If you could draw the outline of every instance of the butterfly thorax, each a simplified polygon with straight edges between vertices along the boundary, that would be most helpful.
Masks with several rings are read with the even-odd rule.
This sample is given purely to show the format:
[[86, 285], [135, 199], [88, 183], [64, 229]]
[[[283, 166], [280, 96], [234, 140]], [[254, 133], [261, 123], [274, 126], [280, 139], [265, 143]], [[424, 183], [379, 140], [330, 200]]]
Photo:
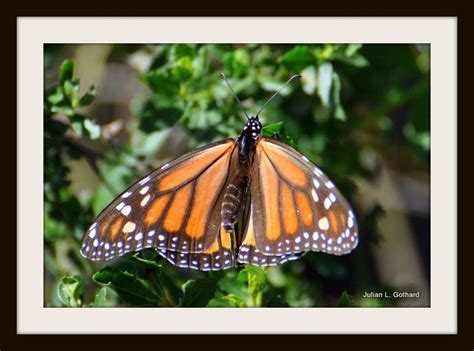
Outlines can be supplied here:
[[238, 155], [238, 164], [234, 172], [230, 174], [228, 184], [225, 190], [221, 213], [221, 224], [228, 232], [233, 232], [234, 226], [242, 213], [246, 199], [251, 177], [251, 171], [253, 164], [256, 146], [260, 136], [261, 125], [257, 118], [251, 117], [248, 121], [237, 139]]
[[240, 163], [242, 164], [253, 163], [253, 156], [255, 152], [256, 144], [260, 138], [261, 130], [262, 126], [260, 122], [257, 117], [250, 117], [247, 122], [239, 136], [237, 140], [238, 144], [239, 158]]

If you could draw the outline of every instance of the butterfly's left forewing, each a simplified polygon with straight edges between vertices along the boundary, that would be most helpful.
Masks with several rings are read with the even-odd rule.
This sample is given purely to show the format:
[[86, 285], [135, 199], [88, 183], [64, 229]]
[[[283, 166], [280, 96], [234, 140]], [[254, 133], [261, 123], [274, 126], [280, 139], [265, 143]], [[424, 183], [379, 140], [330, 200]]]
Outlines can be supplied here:
[[223, 190], [227, 181], [228, 171], [235, 154], [236, 144], [234, 139], [229, 139], [209, 145], [187, 154], [163, 166], [137, 182], [119, 196], [100, 214], [84, 236], [81, 247], [81, 252], [85, 257], [95, 260], [107, 260], [126, 253], [149, 247], [155, 247], [159, 253], [177, 265], [199, 269], [203, 268], [218, 267], [234, 263], [222, 258], [224, 251], [228, 251], [228, 245], [220, 237], [220, 214]]
[[[258, 144], [255, 161], [257, 165], [252, 176], [251, 189], [252, 223], [247, 226], [252, 229], [245, 234], [242, 247], [253, 246], [262, 255], [280, 257], [310, 251], [320, 251], [337, 255], [348, 254], [358, 245], [358, 231], [355, 216], [348, 203], [334, 185], [324, 174], [321, 170], [304, 156], [289, 146], [273, 139], [263, 137]], [[245, 245], [246, 241], [251, 245]]]

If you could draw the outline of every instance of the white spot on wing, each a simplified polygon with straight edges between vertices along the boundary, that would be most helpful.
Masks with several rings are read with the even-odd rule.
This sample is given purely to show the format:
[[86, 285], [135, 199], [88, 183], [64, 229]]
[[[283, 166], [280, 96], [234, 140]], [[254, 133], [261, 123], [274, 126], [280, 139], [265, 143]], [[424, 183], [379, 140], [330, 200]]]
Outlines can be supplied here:
[[145, 196], [142, 200], [140, 204], [141, 207], [145, 206], [148, 202], [150, 198], [151, 195], [149, 194]]
[[129, 206], [125, 206], [121, 211], [121, 212], [124, 216], [128, 216], [130, 214], [131, 210], [131, 206], [127, 205]]
[[318, 224], [320, 228], [320, 229], [325, 230], [329, 229], [329, 223], [327, 218], [326, 217], [322, 217], [318, 222]]
[[348, 217], [347, 222], [349, 228], [352, 228], [354, 223], [353, 224], [353, 219], [350, 217]]
[[150, 179], [150, 176], [148, 176], [139, 181], [139, 184], [142, 185], [146, 184]]
[[329, 198], [327, 197], [324, 201], [324, 205], [325, 209], [329, 209], [332, 204]]
[[88, 235], [91, 239], [95, 237], [96, 233], [96, 229], [95, 228], [91, 230]]
[[128, 233], [134, 231], [136, 228], [136, 224], [133, 222], [130, 221], [128, 222], [124, 225], [123, 230], [124, 233]]
[[128, 198], [132, 193], [133, 192], [126, 192], [120, 197], [124, 198]]
[[312, 197], [315, 202], [318, 202], [319, 200], [316, 190], [313, 188], [311, 191], [311, 193]]

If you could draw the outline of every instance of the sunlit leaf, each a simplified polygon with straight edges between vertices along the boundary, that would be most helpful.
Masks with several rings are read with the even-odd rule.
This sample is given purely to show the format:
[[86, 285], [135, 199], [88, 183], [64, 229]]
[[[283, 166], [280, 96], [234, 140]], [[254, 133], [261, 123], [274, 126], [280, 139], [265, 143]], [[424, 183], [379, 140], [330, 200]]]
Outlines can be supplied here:
[[96, 283], [110, 287], [125, 301], [129, 304], [135, 306], [157, 306], [161, 305], [161, 300], [152, 289], [141, 280], [137, 279], [135, 275], [127, 271], [111, 267], [105, 267], [93, 275], [93, 279]]
[[295, 140], [291, 137], [287, 135], [283, 122], [279, 122], [273, 124], [267, 125], [262, 128], [262, 135], [268, 137], [276, 139], [281, 141], [297, 149], [297, 145]]
[[95, 296], [94, 300], [92, 304], [92, 307], [102, 307], [105, 305], [107, 293], [107, 288], [105, 287], [101, 287]]
[[315, 63], [315, 57], [312, 51], [308, 46], [304, 45], [297, 45], [279, 58], [278, 61], [286, 67], [290, 71], [294, 73], [298, 73], [306, 67], [311, 64]]
[[58, 296], [60, 300], [65, 306], [70, 307], [81, 307], [83, 303], [85, 288], [84, 282], [81, 276], [76, 275], [72, 276], [67, 276], [62, 278], [59, 283], [57, 289]]
[[318, 71], [318, 93], [324, 106], [329, 108], [331, 105], [331, 90], [333, 82], [333, 67], [331, 63], [324, 63], [323, 65], [319, 66]]
[[59, 71], [59, 81], [61, 85], [67, 81], [72, 80], [74, 68], [74, 61], [70, 59], [66, 59], [62, 64]]

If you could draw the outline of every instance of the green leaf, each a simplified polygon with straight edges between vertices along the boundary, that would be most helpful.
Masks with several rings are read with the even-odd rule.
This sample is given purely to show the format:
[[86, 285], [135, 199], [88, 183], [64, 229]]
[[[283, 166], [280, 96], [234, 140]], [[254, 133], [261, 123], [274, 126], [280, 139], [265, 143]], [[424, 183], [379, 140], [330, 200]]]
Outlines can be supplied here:
[[241, 270], [238, 276], [238, 280], [243, 281], [247, 281], [248, 287], [248, 292], [250, 296], [250, 306], [255, 307], [260, 307], [262, 302], [262, 292], [266, 284], [266, 275], [264, 271], [260, 267], [251, 265], [246, 265], [245, 269]]
[[223, 60], [225, 70], [228, 75], [231, 76], [241, 77], [247, 74], [248, 69], [250, 64], [250, 57], [248, 51], [243, 49], [238, 49], [232, 52], [228, 52], [224, 55]]
[[96, 93], [96, 89], [94, 85], [93, 85], [89, 88], [88, 92], [85, 93], [81, 99], [80, 98], [79, 104], [81, 107], [89, 105], [92, 103], [95, 97]]
[[362, 68], [367, 66], [370, 64], [369, 63], [365, 57], [360, 54], [356, 54], [356, 55], [349, 57], [342, 61], [353, 66], [358, 68]]
[[183, 298], [181, 304], [182, 307], [203, 307], [207, 306], [210, 301], [214, 296], [217, 288], [217, 283], [215, 279], [209, 278], [204, 278], [206, 279], [190, 280], [183, 285], [183, 289], [184, 293]]
[[98, 139], [100, 136], [100, 130], [101, 132], [100, 126], [90, 119], [85, 119], [83, 122], [84, 131], [85, 129], [88, 133], [89, 138], [93, 140]]
[[215, 297], [210, 300], [207, 306], [208, 307], [246, 307], [246, 302], [237, 296], [232, 294], [224, 295], [220, 293], [217, 293]]
[[308, 46], [304, 45], [298, 45], [293, 48], [281, 56], [278, 60], [283, 65], [290, 71], [295, 73], [299, 72], [311, 64], [315, 63], [315, 57], [311, 50]]
[[207, 51], [208, 53], [207, 47], [203, 46], [198, 51], [198, 52], [197, 56], [193, 59], [192, 63], [193, 69], [193, 78], [197, 78], [202, 76], [205, 72], [207, 63]]
[[257, 266], [251, 265], [246, 265], [246, 268], [240, 272], [246, 271], [248, 278], [249, 290], [251, 293], [258, 292], [262, 291], [266, 284], [266, 275], [262, 268]]
[[340, 98], [341, 88], [341, 82], [339, 76], [336, 72], [333, 72], [333, 79], [332, 100], [332, 107], [334, 110], [334, 116], [338, 119], [342, 120], [346, 120], [346, 115], [344, 110], [341, 104]]
[[161, 300], [143, 280], [139, 279], [132, 273], [126, 270], [108, 266], [93, 275], [93, 279], [96, 283], [110, 287], [127, 303], [133, 306], [161, 306]]
[[176, 63], [178, 61], [183, 58], [188, 58], [192, 59], [195, 55], [195, 50], [192, 46], [185, 44], [176, 44], [174, 45], [173, 45], [170, 51], [170, 59]]
[[313, 95], [315, 92], [317, 88], [318, 84], [318, 73], [316, 69], [313, 65], [311, 65], [304, 69], [301, 73], [302, 77], [301, 80], [302, 84], [302, 88], [305, 93], [309, 95]]
[[90, 305], [93, 307], [102, 307], [105, 305], [107, 288], [105, 287], [101, 287], [98, 292], [95, 296], [93, 303]]
[[81, 276], [75, 275], [73, 276], [66, 276], [61, 279], [57, 287], [57, 291], [59, 299], [65, 306], [70, 307], [81, 307], [83, 303], [85, 288], [84, 282]]
[[143, 255], [145, 251], [141, 251], [136, 253], [132, 256], [132, 257], [147, 266], [152, 269], [156, 269], [160, 270], [162, 267], [162, 265], [156, 261], [157, 255], [154, 251], [150, 257], [139, 257]]
[[149, 133], [155, 132], [165, 128], [168, 128], [174, 125], [183, 115], [183, 110], [169, 102], [162, 101], [156, 102], [151, 101], [143, 102], [140, 106], [136, 106], [137, 114], [140, 118], [139, 125], [140, 130]]
[[79, 98], [79, 93], [80, 87], [79, 80], [75, 79], [77, 80], [67, 80], [62, 84], [64, 92], [70, 103], [72, 108], [78, 108], [80, 99]]
[[51, 107], [51, 111], [53, 114], [56, 113], [62, 113], [69, 117], [73, 116], [74, 114], [74, 109], [69, 106], [63, 105], [55, 105]]
[[357, 53], [358, 50], [362, 48], [362, 44], [348, 44], [345, 50], [345, 55], [348, 56], [352, 56]]
[[319, 66], [318, 73], [318, 95], [320, 96], [322, 103], [325, 107], [330, 108], [331, 106], [331, 91], [333, 80], [333, 67], [331, 63], [325, 63]]
[[85, 129], [84, 122], [84, 117], [78, 114], [74, 113], [71, 117], [70, 115], [72, 129], [80, 136], [88, 136], [88, 131], [89, 130]]
[[381, 299], [375, 298], [362, 298], [359, 303], [359, 307], [384, 307], [384, 303]]
[[193, 74], [194, 69], [193, 64], [192, 58], [188, 56], [185, 56], [176, 61], [173, 67], [171, 72], [172, 72], [173, 79], [177, 81], [185, 81], [189, 79]]
[[145, 80], [149, 86], [156, 94], [160, 94], [172, 96], [177, 95], [179, 92], [180, 87], [178, 83], [171, 78], [168, 74], [160, 70], [157, 70], [149, 72], [144, 76]]
[[53, 105], [57, 105], [63, 101], [64, 97], [64, 96], [63, 92], [61, 88], [57, 87], [58, 88], [54, 89], [54, 92], [51, 92], [47, 97], [47, 101]]
[[268, 137], [276, 139], [285, 143], [289, 145], [294, 148], [297, 148], [297, 144], [295, 140], [291, 137], [287, 135], [283, 122], [280, 122], [272, 124], [266, 126], [262, 128], [262, 135]]
[[61, 85], [67, 81], [72, 80], [74, 68], [74, 60], [70, 59], [66, 59], [62, 64], [60, 68], [59, 75], [59, 80], [61, 84]]
[[223, 291], [231, 295], [234, 295], [243, 301], [250, 301], [250, 297], [249, 295], [247, 283], [235, 278], [221, 278], [218, 282], [219, 288]]
[[340, 307], [353, 307], [353, 305], [352, 296], [351, 296], [346, 292], [348, 291], [343, 291], [337, 303], [337, 306]]

